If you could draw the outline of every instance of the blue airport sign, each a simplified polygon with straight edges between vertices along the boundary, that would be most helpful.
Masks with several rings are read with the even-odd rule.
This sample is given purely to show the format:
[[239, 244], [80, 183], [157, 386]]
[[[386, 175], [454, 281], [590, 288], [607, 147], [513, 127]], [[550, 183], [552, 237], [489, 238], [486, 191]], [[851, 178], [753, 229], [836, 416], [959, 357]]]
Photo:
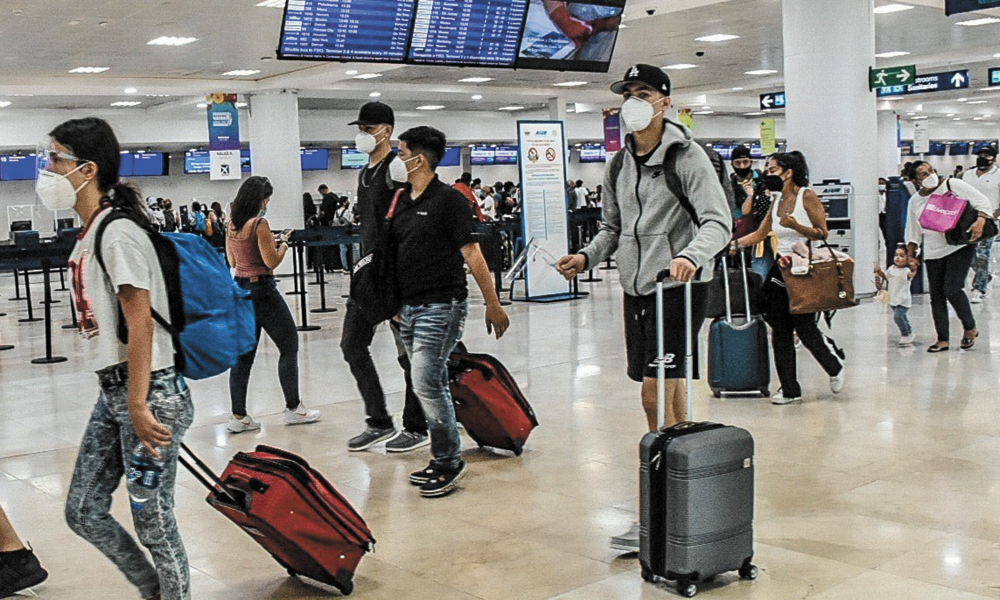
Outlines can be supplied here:
[[946, 0], [945, 5], [945, 12], [947, 16], [961, 13], [986, 10], [993, 8], [1000, 8], [1000, 0]]
[[786, 96], [784, 91], [760, 95], [760, 107], [762, 110], [783, 109], [786, 107]]
[[960, 89], [970, 88], [971, 77], [968, 69], [920, 75], [918, 75], [912, 84], [881, 87], [877, 89], [877, 97], [909, 95], [930, 92], [950, 91]]

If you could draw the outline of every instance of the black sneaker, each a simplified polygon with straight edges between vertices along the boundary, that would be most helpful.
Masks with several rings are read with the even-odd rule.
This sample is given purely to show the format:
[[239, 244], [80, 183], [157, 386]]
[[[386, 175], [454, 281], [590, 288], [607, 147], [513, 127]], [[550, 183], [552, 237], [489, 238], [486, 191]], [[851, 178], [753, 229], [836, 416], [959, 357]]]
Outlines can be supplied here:
[[392, 438], [397, 434], [397, 430], [393, 427], [383, 429], [368, 427], [363, 433], [349, 440], [348, 445], [348, 450], [354, 452], [366, 450], [374, 445], [378, 443]]
[[420, 495], [424, 497], [439, 497], [448, 495], [457, 489], [458, 482], [464, 477], [467, 472], [467, 465], [463, 460], [458, 471], [445, 471], [435, 470], [432, 478], [424, 484], [420, 486]]
[[429, 465], [429, 466], [421, 470], [411, 473], [409, 477], [410, 483], [417, 486], [421, 486], [429, 482], [436, 474], [434, 467]]
[[26, 590], [47, 580], [48, 574], [41, 566], [31, 549], [25, 549], [17, 551], [0, 553], [0, 598], [5, 598], [21, 591]]
[[392, 452], [399, 453], [412, 451], [431, 444], [427, 435], [405, 430], [388, 442], [385, 447], [387, 452]]

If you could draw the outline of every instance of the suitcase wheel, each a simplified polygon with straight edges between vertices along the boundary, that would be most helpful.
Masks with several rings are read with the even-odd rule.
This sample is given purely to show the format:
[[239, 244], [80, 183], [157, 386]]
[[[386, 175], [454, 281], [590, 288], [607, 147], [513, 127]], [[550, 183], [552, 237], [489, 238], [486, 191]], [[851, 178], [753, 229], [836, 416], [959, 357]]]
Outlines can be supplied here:
[[289, 568], [286, 570], [288, 575], [292, 577], [297, 577], [298, 575], [298, 573], [293, 569]]
[[764, 387], [766, 388], [761, 388], [760, 392], [764, 398], [766, 398], [770, 397], [771, 393], [769, 389], [769, 388]]
[[644, 581], [649, 582], [654, 582], [654, 576], [650, 568], [646, 564], [641, 564], [641, 576]]
[[743, 566], [739, 569], [739, 575], [742, 579], [751, 580], [751, 581], [757, 579], [758, 575], [758, 567], [754, 565], [748, 563]]
[[697, 595], [698, 591], [698, 587], [695, 583], [685, 582], [679, 582], [677, 588], [677, 590], [680, 595], [687, 598], [691, 598]]
[[336, 586], [342, 594], [344, 596], [349, 596], [354, 591], [353, 574], [351, 571], [341, 570], [335, 575]]
[[722, 393], [720, 389], [716, 388], [713, 387], [711, 390], [713, 394], [716, 398], [720, 398], [722, 397]]

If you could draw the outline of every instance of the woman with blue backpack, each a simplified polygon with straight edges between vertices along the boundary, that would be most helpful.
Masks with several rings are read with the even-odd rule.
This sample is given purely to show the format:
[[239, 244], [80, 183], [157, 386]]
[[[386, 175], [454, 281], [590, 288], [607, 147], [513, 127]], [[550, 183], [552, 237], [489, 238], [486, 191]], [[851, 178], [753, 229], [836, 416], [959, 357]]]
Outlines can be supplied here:
[[[287, 425], [313, 423], [321, 417], [319, 410], [307, 409], [299, 398], [298, 363], [298, 334], [295, 323], [287, 304], [277, 287], [273, 272], [283, 260], [289, 248], [286, 235], [278, 236], [277, 243], [264, 216], [273, 193], [273, 187], [266, 177], [252, 176], [243, 182], [232, 205], [232, 212], [227, 234], [226, 252], [229, 263], [233, 268], [235, 281], [242, 288], [250, 292], [256, 317], [256, 335], [258, 342], [262, 328], [279, 349], [278, 374], [286, 405], [283, 417]], [[257, 348], [256, 343], [252, 350], [240, 357], [230, 373], [230, 389], [232, 413], [228, 426], [229, 432], [238, 433], [260, 429], [260, 424], [247, 413], [246, 403], [248, 384]]]
[[[170, 332], [153, 324], [154, 314], [170, 314], [167, 284], [151, 238], [152, 225], [137, 190], [119, 180], [120, 145], [109, 123], [95, 117], [67, 121], [51, 130], [49, 144], [38, 153], [41, 166], [35, 192], [50, 211], [74, 209], [86, 226], [68, 261], [79, 331], [93, 346], [87, 354], [98, 377], [100, 394], [81, 442], [64, 512], [70, 528], [105, 554], [146, 599], [186, 600], [191, 597], [188, 561], [174, 515], [174, 492], [178, 450], [194, 416], [190, 392], [175, 364], [175, 350]], [[110, 515], [112, 496], [124, 475], [131, 501], [133, 521], [138, 540], [152, 555], [152, 565], [138, 542]]]

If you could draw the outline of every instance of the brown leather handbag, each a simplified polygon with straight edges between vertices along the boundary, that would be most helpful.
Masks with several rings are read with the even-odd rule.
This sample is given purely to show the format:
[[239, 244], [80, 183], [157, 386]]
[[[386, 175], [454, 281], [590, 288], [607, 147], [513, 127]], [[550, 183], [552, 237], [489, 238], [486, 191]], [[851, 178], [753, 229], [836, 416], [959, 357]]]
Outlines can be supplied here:
[[834, 260], [822, 262], [813, 262], [811, 243], [807, 244], [809, 249], [809, 272], [800, 276], [791, 273], [791, 265], [785, 266], [779, 265], [789, 299], [789, 313], [794, 314], [808, 314], [840, 310], [857, 306], [853, 282], [854, 262], [850, 260], [845, 261], [837, 259], [832, 249], [824, 240], [823, 245], [829, 250]]

